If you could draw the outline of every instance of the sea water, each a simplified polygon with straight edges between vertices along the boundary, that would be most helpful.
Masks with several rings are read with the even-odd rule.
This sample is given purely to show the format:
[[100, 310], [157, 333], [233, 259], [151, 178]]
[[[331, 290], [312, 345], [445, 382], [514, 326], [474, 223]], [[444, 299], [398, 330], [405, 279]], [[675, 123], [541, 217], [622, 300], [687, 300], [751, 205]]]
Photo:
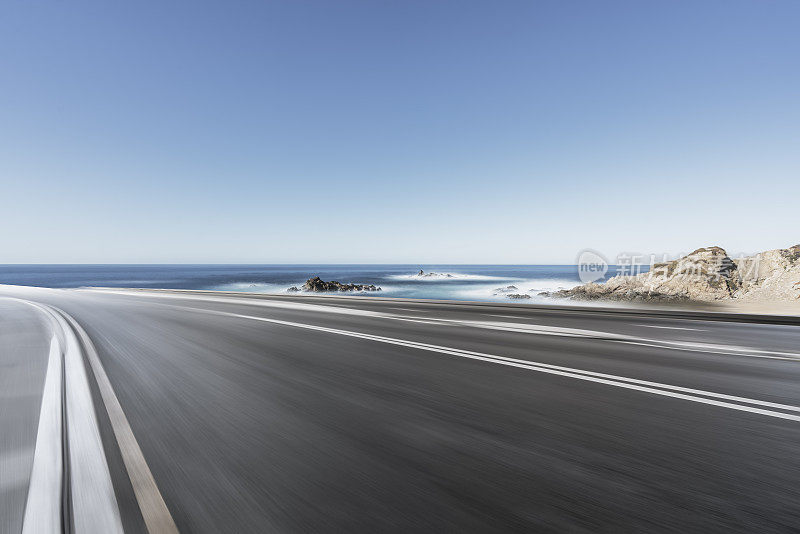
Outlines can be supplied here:
[[[494, 301], [509, 301], [508, 294], [526, 294], [532, 297], [525, 302], [542, 302], [539, 292], [570, 288], [580, 284], [576, 265], [420, 265], [416, 264], [370, 265], [313, 265], [309, 264], [287, 265], [116, 265], [0, 265], [0, 284], [25, 285], [58, 288], [99, 287], [120, 287], [194, 289], [284, 294], [291, 286], [300, 287], [309, 278], [318, 276], [327, 282], [333, 280], [345, 283], [374, 284], [382, 288], [380, 292], [362, 294], [391, 297]], [[436, 273], [432, 276], [418, 276], [421, 268], [425, 274]], [[613, 276], [615, 270], [612, 265], [607, 276]]]

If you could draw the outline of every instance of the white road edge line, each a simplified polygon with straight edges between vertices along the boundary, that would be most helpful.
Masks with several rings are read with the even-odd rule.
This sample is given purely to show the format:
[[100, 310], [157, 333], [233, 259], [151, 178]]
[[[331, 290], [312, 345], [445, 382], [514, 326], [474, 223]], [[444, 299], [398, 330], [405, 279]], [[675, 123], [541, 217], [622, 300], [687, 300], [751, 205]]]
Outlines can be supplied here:
[[[114, 534], [123, 533], [119, 511], [104, 452], [89, 388], [88, 374], [76, 333], [80, 338], [97, 384], [148, 532], [152, 534], [177, 534], [178, 530], [161, 495], [90, 338], [82, 327], [67, 313], [52, 306], [14, 298], [37, 309], [48, 317], [54, 325], [54, 330], [63, 336], [65, 349], [63, 355], [56, 336], [52, 340], [30, 486], [23, 526], [23, 534], [55, 533], [71, 530], [70, 525], [62, 525], [63, 451], [61, 437], [67, 435], [74, 530], [81, 533]], [[58, 413], [58, 428], [54, 431], [51, 411]], [[66, 411], [66, 428], [61, 420], [62, 411]], [[54, 383], [51, 376], [58, 378]]]
[[420, 318], [393, 316], [387, 316], [384, 318], [402, 321], [430, 324], [438, 324], [444, 326], [461, 326], [539, 335], [579, 338], [601, 339], [609, 342], [620, 343], [691, 352], [697, 352], [718, 355], [725, 355], [756, 358], [795, 361], [800, 360], [800, 354], [774, 351], [765, 351], [753, 348], [724, 345], [714, 345], [695, 342], [651, 339], [625, 335], [610, 332], [586, 330], [540, 325], [517, 323], [489, 323], [485, 322], [430, 318], [424, 320]]
[[[66, 404], [66, 429], [69, 459], [70, 495], [72, 507], [72, 517], [75, 531], [82, 533], [122, 533], [123, 529], [115, 494], [100, 434], [99, 427], [91, 395], [88, 376], [82, 352], [74, 333], [67, 324], [63, 323], [66, 338], [64, 356], [65, 396]], [[57, 319], [60, 323], [65, 320], [57, 313]]]
[[62, 362], [61, 349], [55, 333], [51, 340], [49, 356], [44, 385], [28, 492], [23, 519], [22, 534], [33, 534], [62, 532], [62, 488], [63, 484], [62, 469], [63, 439], [62, 430]]
[[158, 488], [128, 421], [103, 367], [92, 341], [81, 326], [72, 317], [60, 311], [71, 324], [80, 337], [86, 350], [86, 354], [93, 371], [117, 441], [125, 465], [147, 529], [150, 534], [175, 534], [179, 532]]
[[[742, 397], [654, 382], [560, 366], [527, 360], [522, 360], [446, 347], [350, 331], [255, 316], [195, 308], [185, 307], [185, 309], [211, 314], [248, 319], [354, 337], [385, 343], [398, 345], [520, 368], [618, 387], [746, 412], [795, 421], [800, 421], [800, 415], [786, 413], [754, 407], [761, 406], [790, 411], [800, 412], [800, 407], [775, 403]], [[724, 401], [735, 401], [744, 404], [738, 404]]]
[[[113, 534], [122, 534], [123, 530], [117, 502], [103, 446], [81, 350], [74, 332], [66, 322], [61, 312], [53, 307], [20, 299], [16, 299], [34, 307], [49, 317], [54, 324], [54, 331], [62, 335], [61, 365], [63, 382], [61, 386], [62, 396], [58, 405], [64, 416], [60, 430], [67, 446], [57, 453], [61, 460], [61, 479], [60, 496], [65, 482], [69, 485], [69, 496], [71, 524], [58, 524], [62, 529], [50, 532], [73, 531], [82, 533]], [[26, 504], [26, 519], [35, 517], [39, 510], [29, 510]], [[47, 511], [53, 508], [57, 503], [41, 503]], [[61, 511], [63, 499], [59, 498], [57, 506]], [[55, 492], [52, 487], [48, 492], [51, 499]], [[31, 525], [31, 532], [39, 532]], [[34, 464], [32, 472], [38, 468]]]

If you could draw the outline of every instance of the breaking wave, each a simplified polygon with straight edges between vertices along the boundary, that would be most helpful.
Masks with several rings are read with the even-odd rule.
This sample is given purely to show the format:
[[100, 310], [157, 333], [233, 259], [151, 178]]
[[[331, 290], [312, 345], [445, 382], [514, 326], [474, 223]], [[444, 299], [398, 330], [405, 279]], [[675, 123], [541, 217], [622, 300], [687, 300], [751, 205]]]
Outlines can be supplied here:
[[428, 282], [457, 281], [479, 281], [502, 280], [517, 280], [517, 279], [498, 276], [482, 275], [448, 272], [432, 272], [421, 275], [417, 273], [411, 274], [406, 274], [390, 275], [385, 278], [394, 280]]
[[452, 298], [471, 300], [506, 301], [510, 301], [508, 294], [527, 294], [535, 301], [541, 301], [547, 298], [538, 294], [542, 292], [573, 288], [580, 283], [573, 280], [563, 279], [529, 279], [513, 280], [505, 279], [508, 283], [502, 285], [492, 284], [473, 285], [455, 288], [452, 294]]

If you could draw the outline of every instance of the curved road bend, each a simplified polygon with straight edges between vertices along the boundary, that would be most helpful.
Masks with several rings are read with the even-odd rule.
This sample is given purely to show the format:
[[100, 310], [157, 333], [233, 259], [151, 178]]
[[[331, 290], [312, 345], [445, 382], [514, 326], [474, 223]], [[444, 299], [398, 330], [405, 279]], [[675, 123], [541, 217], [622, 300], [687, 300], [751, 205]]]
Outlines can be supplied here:
[[[791, 532], [800, 524], [800, 329], [789, 319], [778, 325], [753, 316], [746, 322], [716, 314], [635, 312], [345, 297], [275, 297], [202, 292], [123, 290], [49, 290], [6, 286], [0, 294], [0, 532], [36, 531], [34, 518], [48, 517], [79, 532], [349, 532], [357, 531], [582, 532], [606, 531]], [[61, 471], [54, 451], [64, 442]]]

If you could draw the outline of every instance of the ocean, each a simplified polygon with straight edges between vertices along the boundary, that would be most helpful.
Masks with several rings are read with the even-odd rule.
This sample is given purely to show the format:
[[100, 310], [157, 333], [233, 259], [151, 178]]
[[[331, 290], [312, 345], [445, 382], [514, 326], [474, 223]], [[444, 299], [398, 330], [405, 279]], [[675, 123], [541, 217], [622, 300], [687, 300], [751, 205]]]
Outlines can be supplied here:
[[[334, 280], [344, 283], [358, 283], [373, 284], [383, 289], [379, 292], [361, 294], [391, 297], [491, 301], [508, 301], [508, 293], [528, 294], [532, 297], [524, 302], [540, 302], [548, 300], [538, 296], [539, 292], [570, 288], [580, 284], [577, 267], [573, 265], [326, 265], [142, 265], [27, 265], [0, 265], [0, 284], [7, 284], [59, 288], [73, 288], [90, 286], [218, 290], [277, 294], [286, 293], [288, 288], [294, 286], [300, 287], [309, 278], [317, 276], [326, 281]], [[437, 274], [430, 277], [418, 277], [419, 269]], [[612, 265], [606, 277], [612, 276], [615, 270]]]

